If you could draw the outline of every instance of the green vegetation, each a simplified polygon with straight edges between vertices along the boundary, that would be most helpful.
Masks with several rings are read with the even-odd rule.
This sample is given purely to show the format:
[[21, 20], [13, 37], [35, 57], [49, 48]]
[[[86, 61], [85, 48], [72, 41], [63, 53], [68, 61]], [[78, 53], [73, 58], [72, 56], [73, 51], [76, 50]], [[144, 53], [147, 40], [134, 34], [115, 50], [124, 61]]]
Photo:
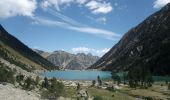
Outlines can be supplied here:
[[16, 81], [20, 83], [22, 81], [23, 81], [25, 76], [21, 74], [20, 74], [16, 76]]
[[89, 94], [89, 97], [100, 97], [104, 99], [102, 100], [134, 100], [134, 98], [133, 97], [123, 93], [119, 92], [120, 91], [114, 92], [99, 88], [91, 87], [87, 89], [87, 93]]
[[[64, 97], [77, 98], [77, 89], [74, 87], [64, 87], [64, 92], [60, 95]], [[74, 100], [74, 99], [73, 98], [73, 100]]]
[[168, 85], [168, 89], [170, 92], [170, 82]]
[[14, 73], [14, 71], [9, 68], [1, 63], [0, 64], [0, 82], [4, 82], [13, 83], [15, 82]]
[[99, 96], [96, 96], [92, 99], [95, 100], [105, 100], [103, 98]]
[[56, 99], [63, 94], [64, 90], [64, 85], [60, 82], [58, 82], [56, 78], [53, 78], [49, 80], [48, 80], [45, 76], [44, 81], [42, 85], [42, 86], [47, 89], [42, 92], [42, 96], [43, 98], [52, 99]]
[[92, 80], [92, 86], [95, 86], [96, 82], [95, 80]]
[[115, 88], [113, 87], [107, 87], [106, 90], [114, 92], [116, 92]]
[[112, 80], [113, 78], [114, 82], [117, 82], [118, 86], [121, 82], [121, 79], [117, 74], [113, 73], [112, 74]]
[[77, 90], [80, 90], [80, 84], [78, 82], [77, 86]]
[[43, 88], [47, 88], [48, 90], [49, 84], [47, 77], [45, 77], [43, 83], [42, 81], [42, 86]]
[[38, 76], [37, 76], [35, 81], [35, 85], [38, 85], [40, 81], [40, 77]]
[[27, 90], [31, 90], [35, 88], [35, 83], [34, 79], [30, 78], [32, 77], [27, 77], [25, 81], [24, 82], [23, 88]]
[[121, 89], [116, 91], [123, 93], [124, 94], [126, 94], [135, 98], [139, 97], [144, 99], [147, 100], [149, 100], [146, 98], [153, 98], [150, 100], [166, 100], [169, 96], [170, 95], [165, 92], [167, 91], [162, 91], [161, 88], [166, 88], [166, 86], [161, 86], [154, 83], [153, 86], [147, 89], [143, 89], [139, 88], [134, 89], [129, 87], [124, 87]]
[[152, 86], [153, 81], [152, 76], [148, 68], [146, 67], [134, 67], [136, 68], [131, 68], [128, 73], [128, 77], [129, 85], [131, 88], [135, 88], [139, 86], [139, 87], [143, 88], [147, 88]]
[[102, 85], [102, 81], [100, 77], [100, 76], [97, 77], [98, 83], [98, 85], [101, 86]]
[[16, 76], [16, 80], [22, 87], [22, 81], [23, 83], [24, 79], [25, 76], [20, 73], [20, 74]]

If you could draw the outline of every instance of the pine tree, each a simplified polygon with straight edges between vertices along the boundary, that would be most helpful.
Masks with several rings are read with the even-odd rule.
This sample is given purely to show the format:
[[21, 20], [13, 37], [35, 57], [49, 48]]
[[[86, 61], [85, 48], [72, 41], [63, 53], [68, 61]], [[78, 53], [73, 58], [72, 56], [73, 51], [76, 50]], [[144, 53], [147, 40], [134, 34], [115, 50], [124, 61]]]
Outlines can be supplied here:
[[102, 81], [99, 75], [97, 78], [99, 86], [101, 86], [102, 85]]
[[43, 84], [42, 82], [42, 87], [47, 88], [48, 90], [49, 84], [47, 77], [45, 77], [44, 80]]
[[40, 81], [40, 80], [39, 76], [37, 76], [35, 81], [35, 85], [38, 85]]

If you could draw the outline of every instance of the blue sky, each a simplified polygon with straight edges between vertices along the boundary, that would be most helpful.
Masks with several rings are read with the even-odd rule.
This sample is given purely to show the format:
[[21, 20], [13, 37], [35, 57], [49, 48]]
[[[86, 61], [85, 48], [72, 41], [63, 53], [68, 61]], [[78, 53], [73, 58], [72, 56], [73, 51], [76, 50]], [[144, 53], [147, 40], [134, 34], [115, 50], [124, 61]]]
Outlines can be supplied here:
[[31, 48], [34, 48], [50, 52], [57, 50], [63, 50], [72, 53], [78, 53], [82, 52], [87, 53], [91, 53], [95, 55], [101, 56], [109, 50], [113, 45], [117, 43], [120, 39], [128, 30], [137, 25], [141, 22], [147, 17], [158, 10], [169, 2], [170, 0], [0, 0], [0, 23], [4, 26], [7, 31], [16, 37]]

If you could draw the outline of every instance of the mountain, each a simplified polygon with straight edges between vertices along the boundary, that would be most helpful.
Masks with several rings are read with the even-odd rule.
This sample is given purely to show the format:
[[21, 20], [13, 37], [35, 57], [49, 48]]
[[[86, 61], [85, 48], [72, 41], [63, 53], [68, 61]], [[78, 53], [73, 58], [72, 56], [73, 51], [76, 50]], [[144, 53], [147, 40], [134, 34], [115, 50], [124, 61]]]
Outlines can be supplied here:
[[28, 70], [33, 69], [51, 69], [55, 68], [53, 64], [47, 60], [42, 57], [31, 49], [24, 44], [19, 40], [10, 34], [0, 25], [0, 58], [2, 58], [10, 62], [11, 63], [12, 63], [19, 66], [24, 69]]
[[153, 75], [170, 75], [170, 4], [168, 4], [159, 11], [150, 16], [140, 24], [126, 33], [122, 38], [116, 45], [112, 47], [112, 49], [103, 56], [103, 57], [90, 67], [90, 68], [95, 69], [108, 70], [116, 72], [119, 71], [126, 71], [133, 67], [137, 67], [148, 66]]
[[[55, 65], [58, 66], [60, 66], [60, 69], [65, 69], [78, 70], [82, 70], [87, 68], [96, 62], [99, 58], [100, 57], [94, 56], [91, 54], [77, 53], [79, 54], [71, 54], [67, 52], [63, 51], [55, 51], [51, 53], [40, 51], [42, 50], [38, 50], [34, 49], [34, 51], [38, 53], [51, 62]], [[48, 56], [44, 56], [44, 54], [48, 54]]]

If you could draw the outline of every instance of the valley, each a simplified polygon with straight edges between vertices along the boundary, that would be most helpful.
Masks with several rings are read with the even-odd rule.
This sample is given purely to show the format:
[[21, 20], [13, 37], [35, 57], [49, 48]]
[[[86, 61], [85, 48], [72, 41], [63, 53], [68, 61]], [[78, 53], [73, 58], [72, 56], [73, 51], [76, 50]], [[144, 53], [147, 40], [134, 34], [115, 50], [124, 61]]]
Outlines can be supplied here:
[[[32, 42], [30, 42], [31, 47], [27, 46], [27, 38], [28, 34], [15, 34], [9, 33], [12, 29], [15, 30], [15, 24], [9, 32], [6, 29], [6, 24], [0, 25], [0, 100], [170, 100], [170, 51], [170, 3], [166, 3], [168, 4], [148, 17], [142, 22], [125, 33], [122, 37], [111, 49], [105, 48], [100, 50], [99, 46], [106, 46], [105, 42], [101, 43], [96, 43], [98, 46], [94, 45], [97, 49], [89, 46], [89, 48], [85, 47], [72, 48], [72, 52], [61, 50], [54, 51], [58, 46], [48, 43], [49, 40], [45, 37], [38, 37]], [[36, 17], [32, 15], [32, 20], [31, 25], [36, 25], [38, 22], [47, 23], [50, 28], [51, 24], [65, 26], [72, 30], [77, 31], [85, 32], [94, 31], [90, 34], [94, 35], [98, 34], [109, 40], [106, 41], [113, 41], [112, 36], [118, 37], [118, 35], [109, 31], [98, 29], [94, 29], [90, 28], [85, 25], [79, 25], [82, 27], [75, 28], [80, 24], [69, 18], [57, 12], [56, 16], [60, 18], [59, 22], [55, 21], [39, 20], [35, 21]], [[31, 49], [33, 43], [40, 43], [37, 41], [41, 41], [43, 45], [48, 44], [48, 47], [54, 52], [45, 51], [38, 49]], [[53, 38], [60, 47], [71, 47], [71, 43], [63, 46], [61, 40], [69, 40], [70, 37], [57, 37]], [[97, 14], [101, 10], [97, 10], [98, 6], [90, 7], [93, 5], [97, 5], [101, 0], [97, 1], [93, 0], [91, 4], [86, 5], [90, 9], [95, 10], [94, 14]], [[74, 43], [83, 41], [87, 34], [81, 37], [79, 41], [74, 41]], [[69, 21], [69, 23], [76, 24], [74, 27], [69, 24], [60, 22], [62, 20], [65, 22]], [[25, 35], [26, 38], [24, 42], [18, 39]], [[93, 36], [88, 36], [88, 41], [93, 42]], [[46, 1], [46, 5], [40, 5], [47, 7], [53, 5]], [[100, 36], [96, 40], [105, 41]], [[32, 31], [34, 27], [29, 27], [29, 31]], [[50, 33], [53, 28], [46, 30]], [[54, 29], [58, 32], [62, 30]], [[73, 51], [78, 52], [82, 53], [74, 53]], [[103, 4], [99, 3], [100, 7]], [[29, 15], [28, 13], [23, 16]], [[65, 33], [62, 34], [58, 34], [61, 36]], [[90, 2], [89, 0], [84, 2]], [[106, 1], [102, 3], [106, 4]], [[79, 5], [80, 8], [83, 5]], [[100, 58], [103, 53], [104, 55]]]

